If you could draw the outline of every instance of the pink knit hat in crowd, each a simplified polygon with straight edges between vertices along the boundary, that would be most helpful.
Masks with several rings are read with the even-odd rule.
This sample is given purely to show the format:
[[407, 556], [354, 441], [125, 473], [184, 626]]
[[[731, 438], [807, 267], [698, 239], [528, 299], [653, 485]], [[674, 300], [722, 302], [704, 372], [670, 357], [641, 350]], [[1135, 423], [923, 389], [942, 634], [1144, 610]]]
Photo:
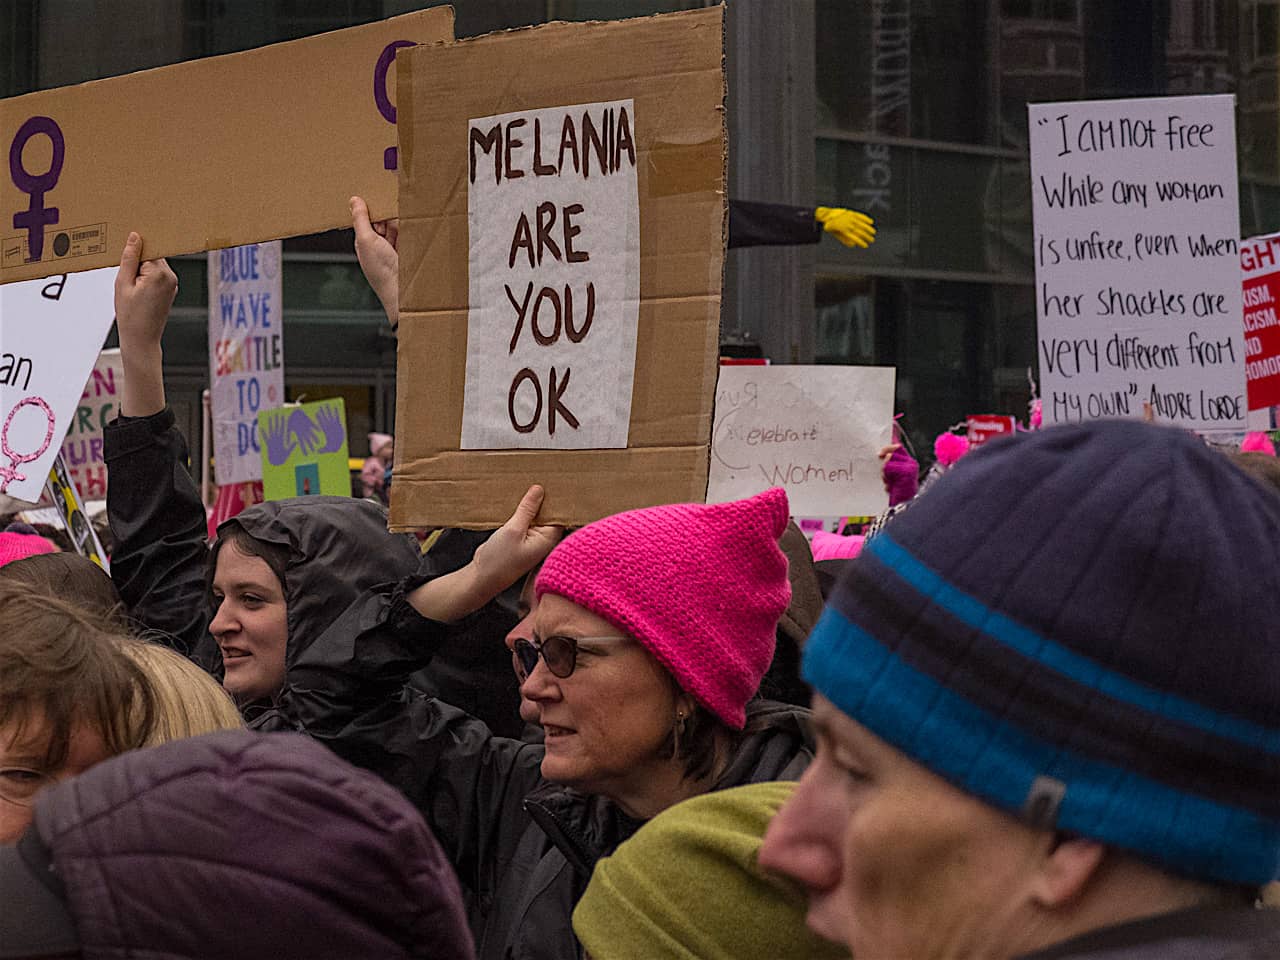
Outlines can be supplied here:
[[35, 555], [58, 552], [57, 548], [50, 540], [38, 535], [6, 531], [0, 533], [0, 566]]
[[712, 505], [688, 504], [662, 506], [620, 513], [587, 525], [562, 541], [546, 560], [536, 581], [536, 594], [556, 593], [601, 617], [641, 642], [672, 674], [683, 689], [732, 728], [741, 729], [745, 723], [745, 708], [773, 659], [777, 623], [790, 602], [787, 560], [776, 542], [788, 524], [789, 507], [785, 492], [777, 487], [750, 499]]

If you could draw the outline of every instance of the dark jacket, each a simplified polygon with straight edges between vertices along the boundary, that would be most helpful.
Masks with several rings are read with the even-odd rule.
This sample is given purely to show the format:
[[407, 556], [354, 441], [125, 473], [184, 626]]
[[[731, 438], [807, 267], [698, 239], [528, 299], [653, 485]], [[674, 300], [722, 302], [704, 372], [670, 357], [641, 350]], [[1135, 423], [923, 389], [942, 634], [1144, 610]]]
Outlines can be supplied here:
[[1100, 929], [1026, 956], [1021, 960], [1275, 960], [1280, 957], [1280, 911], [1273, 909], [1255, 909], [1242, 906], [1235, 908], [1210, 908], [1186, 910]]
[[[571, 913], [598, 861], [641, 826], [610, 802], [546, 782], [540, 775], [543, 746], [494, 736], [484, 724], [438, 699], [403, 693], [403, 678], [435, 644], [439, 626], [419, 617], [405, 598], [406, 585], [368, 593], [292, 664], [276, 718], [277, 726], [301, 729], [356, 765], [375, 771], [402, 790], [422, 812], [460, 875], [481, 960], [572, 960], [580, 955], [571, 927]], [[804, 728], [805, 709], [759, 700], [748, 707], [747, 725], [715, 790], [759, 781], [798, 778], [813, 755]]]
[[[212, 611], [206, 584], [208, 554], [204, 508], [187, 467], [189, 450], [168, 409], [149, 418], [119, 418], [106, 426], [105, 455], [113, 480], [108, 496], [108, 517], [115, 543], [111, 573], [129, 613], [141, 627], [155, 632], [218, 678], [223, 674], [221, 654], [208, 629]], [[421, 581], [465, 565], [487, 534], [457, 532], [442, 538], [438, 548], [424, 558], [412, 536], [387, 533], [385, 512], [372, 502], [350, 498], [309, 496], [251, 506], [231, 520], [256, 539], [284, 546], [289, 556], [284, 584], [288, 621], [287, 664], [318, 636], [368, 587], [416, 574]], [[505, 732], [519, 733], [518, 693], [502, 638], [516, 622], [513, 597], [503, 597], [457, 624], [441, 630], [442, 651], [433, 669], [418, 678], [424, 688], [477, 713]], [[246, 707], [246, 716], [251, 720], [264, 705]]]
[[[417, 812], [400, 794], [369, 774], [353, 768], [306, 738], [227, 731], [118, 756], [40, 794], [23, 852], [35, 883], [58, 883], [84, 957], [227, 958], [422, 958], [466, 960], [474, 955], [456, 879], [441, 850]], [[23, 919], [9, 916], [26, 900], [21, 890], [6, 889], [3, 926]], [[0, 874], [16, 885], [16, 873]]]

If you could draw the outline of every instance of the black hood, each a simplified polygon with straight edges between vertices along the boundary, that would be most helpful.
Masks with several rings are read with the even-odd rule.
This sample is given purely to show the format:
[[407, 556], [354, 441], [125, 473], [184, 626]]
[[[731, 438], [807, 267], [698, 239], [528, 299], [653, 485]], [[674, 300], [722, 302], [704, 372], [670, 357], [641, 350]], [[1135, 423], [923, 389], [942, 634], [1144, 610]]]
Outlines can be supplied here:
[[311, 643], [362, 593], [376, 584], [398, 580], [417, 571], [421, 558], [415, 539], [408, 535], [388, 533], [383, 509], [370, 501], [338, 496], [308, 496], [256, 504], [218, 526], [219, 538], [234, 524], [256, 540], [285, 547], [288, 553], [284, 590], [287, 606], [288, 664]]

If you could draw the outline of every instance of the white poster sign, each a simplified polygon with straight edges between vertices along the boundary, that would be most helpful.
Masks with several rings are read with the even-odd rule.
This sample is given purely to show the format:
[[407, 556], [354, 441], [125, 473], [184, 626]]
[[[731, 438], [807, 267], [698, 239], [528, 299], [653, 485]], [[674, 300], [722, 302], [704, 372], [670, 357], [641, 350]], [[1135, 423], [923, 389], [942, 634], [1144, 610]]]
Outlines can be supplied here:
[[777, 485], [786, 489], [794, 516], [878, 515], [889, 505], [876, 452], [891, 439], [895, 382], [895, 368], [862, 366], [771, 366], [722, 366], [718, 379], [707, 502], [722, 502], [752, 496]]
[[114, 284], [116, 267], [0, 285], [0, 493], [33, 503], [40, 498], [46, 478], [81, 399], [83, 390], [114, 317]]
[[462, 449], [594, 449], [627, 447], [640, 297], [640, 248], [634, 105], [630, 99], [527, 111], [471, 120], [468, 143], [469, 303], [466, 373], [461, 444]]
[[1142, 417], [1148, 404], [1155, 419], [1202, 431], [1243, 430], [1246, 417], [1234, 97], [1224, 95], [1074, 102], [1029, 105], [1039, 359], [1045, 424], [1077, 422], [1100, 417]]
[[212, 251], [208, 254], [210, 406], [213, 427], [215, 475], [218, 485], [256, 481], [262, 478], [260, 444], [256, 429], [258, 410], [280, 407], [284, 400], [283, 360], [282, 253], [281, 240]]
[[105, 426], [118, 413], [118, 405], [123, 386], [123, 370], [119, 349], [102, 350], [86, 383], [63, 442], [62, 453], [67, 473], [84, 500], [100, 500], [106, 498], [108, 479], [103, 447]]

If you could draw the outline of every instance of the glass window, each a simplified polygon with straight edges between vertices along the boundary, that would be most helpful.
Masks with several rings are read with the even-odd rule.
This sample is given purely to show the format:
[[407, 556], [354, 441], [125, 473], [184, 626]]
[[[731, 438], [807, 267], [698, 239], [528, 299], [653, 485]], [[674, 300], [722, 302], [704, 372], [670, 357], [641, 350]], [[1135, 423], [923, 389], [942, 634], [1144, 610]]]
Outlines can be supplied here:
[[873, 266], [980, 274], [1011, 274], [1028, 282], [1031, 278], [1030, 243], [1030, 202], [1026, 163], [992, 156], [887, 145], [876, 142], [819, 140], [817, 146], [817, 197], [821, 204], [856, 208], [876, 220], [877, 240], [868, 250], [846, 248], [825, 235], [819, 248], [819, 263], [866, 269]]
[[973, 143], [987, 143], [992, 137], [987, 104], [991, 94], [987, 31], [987, 0], [864, 0], [855, 4], [841, 0], [818, 0], [816, 7], [816, 121], [818, 127], [878, 133], [891, 136]]

